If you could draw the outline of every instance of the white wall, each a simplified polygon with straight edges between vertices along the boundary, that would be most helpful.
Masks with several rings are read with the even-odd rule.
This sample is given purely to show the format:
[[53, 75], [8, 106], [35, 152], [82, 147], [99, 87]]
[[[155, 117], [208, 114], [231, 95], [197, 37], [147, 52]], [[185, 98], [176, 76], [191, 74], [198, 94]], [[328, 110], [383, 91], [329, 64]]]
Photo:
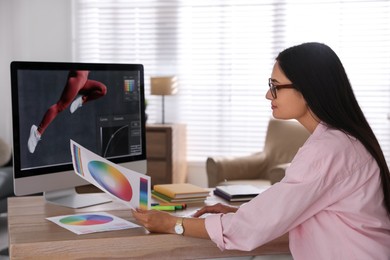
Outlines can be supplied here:
[[[45, 61], [72, 61], [73, 57], [72, 52], [72, 16], [71, 12], [72, 4], [72, 0], [0, 0], [0, 137], [10, 144], [12, 136], [11, 117], [11, 100], [10, 75], [9, 66], [11, 61], [16, 60]], [[188, 182], [200, 185], [206, 187], [207, 185], [204, 163], [189, 163]]]
[[48, 61], [72, 61], [72, 39], [71, 0], [0, 0], [0, 106], [0, 138], [4, 139], [11, 144], [12, 131], [11, 124], [11, 106], [10, 75], [9, 66], [11, 61], [15, 60]]

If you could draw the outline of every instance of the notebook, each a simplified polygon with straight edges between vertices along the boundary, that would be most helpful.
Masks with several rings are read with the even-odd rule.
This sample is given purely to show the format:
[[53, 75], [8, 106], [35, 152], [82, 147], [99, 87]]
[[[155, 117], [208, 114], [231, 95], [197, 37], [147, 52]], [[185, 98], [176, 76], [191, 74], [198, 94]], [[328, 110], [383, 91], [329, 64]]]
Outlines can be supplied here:
[[153, 189], [160, 194], [167, 196], [173, 199], [181, 199], [199, 197], [206, 197], [210, 194], [208, 190], [193, 184], [187, 183], [177, 183], [175, 184], [162, 184], [154, 185]]
[[245, 185], [235, 185], [217, 186], [215, 190], [214, 189], [214, 194], [227, 200], [232, 202], [235, 201], [248, 201], [255, 197], [270, 187], [271, 186], [265, 186], [259, 187], [251, 185], [247, 185], [243, 184]]

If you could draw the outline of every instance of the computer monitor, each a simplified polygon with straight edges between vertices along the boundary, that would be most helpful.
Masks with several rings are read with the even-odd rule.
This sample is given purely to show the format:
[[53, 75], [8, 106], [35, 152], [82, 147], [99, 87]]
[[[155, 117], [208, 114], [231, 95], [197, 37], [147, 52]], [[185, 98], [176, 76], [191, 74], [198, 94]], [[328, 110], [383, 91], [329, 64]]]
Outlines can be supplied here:
[[143, 66], [139, 64], [66, 63], [58, 62], [37, 62], [13, 61], [11, 67], [13, 144], [14, 190], [16, 196], [44, 193], [47, 201], [62, 205], [76, 208], [104, 202], [108, 199], [105, 194], [85, 195], [76, 194], [75, 187], [88, 184], [73, 172], [70, 148], [71, 139], [95, 153], [129, 169], [146, 174], [145, 114], [144, 87], [144, 75]]

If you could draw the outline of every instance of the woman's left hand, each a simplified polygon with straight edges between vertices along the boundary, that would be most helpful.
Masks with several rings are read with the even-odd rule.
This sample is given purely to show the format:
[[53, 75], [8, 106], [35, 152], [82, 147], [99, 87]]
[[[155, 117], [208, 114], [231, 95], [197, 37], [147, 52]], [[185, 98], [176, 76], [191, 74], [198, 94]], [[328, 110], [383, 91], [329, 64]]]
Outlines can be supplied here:
[[141, 225], [145, 227], [148, 231], [156, 233], [174, 233], [174, 226], [178, 218], [166, 212], [155, 210], [145, 210], [139, 209], [131, 210], [133, 216]]

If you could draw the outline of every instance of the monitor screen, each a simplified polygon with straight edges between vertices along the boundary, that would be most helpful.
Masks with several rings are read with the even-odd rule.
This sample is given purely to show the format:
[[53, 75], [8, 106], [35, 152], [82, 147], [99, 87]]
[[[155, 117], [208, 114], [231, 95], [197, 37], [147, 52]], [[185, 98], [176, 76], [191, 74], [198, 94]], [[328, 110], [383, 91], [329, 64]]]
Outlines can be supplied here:
[[15, 195], [23, 195], [53, 191], [64, 191], [86, 183], [73, 173], [73, 169], [70, 150], [70, 143], [71, 139], [93, 152], [114, 162], [141, 173], [146, 173], [146, 164], [144, 83], [143, 66], [139, 64], [66, 63], [50, 62], [23, 62], [17, 61], [11, 63], [12, 107], [13, 130], [14, 172]]

